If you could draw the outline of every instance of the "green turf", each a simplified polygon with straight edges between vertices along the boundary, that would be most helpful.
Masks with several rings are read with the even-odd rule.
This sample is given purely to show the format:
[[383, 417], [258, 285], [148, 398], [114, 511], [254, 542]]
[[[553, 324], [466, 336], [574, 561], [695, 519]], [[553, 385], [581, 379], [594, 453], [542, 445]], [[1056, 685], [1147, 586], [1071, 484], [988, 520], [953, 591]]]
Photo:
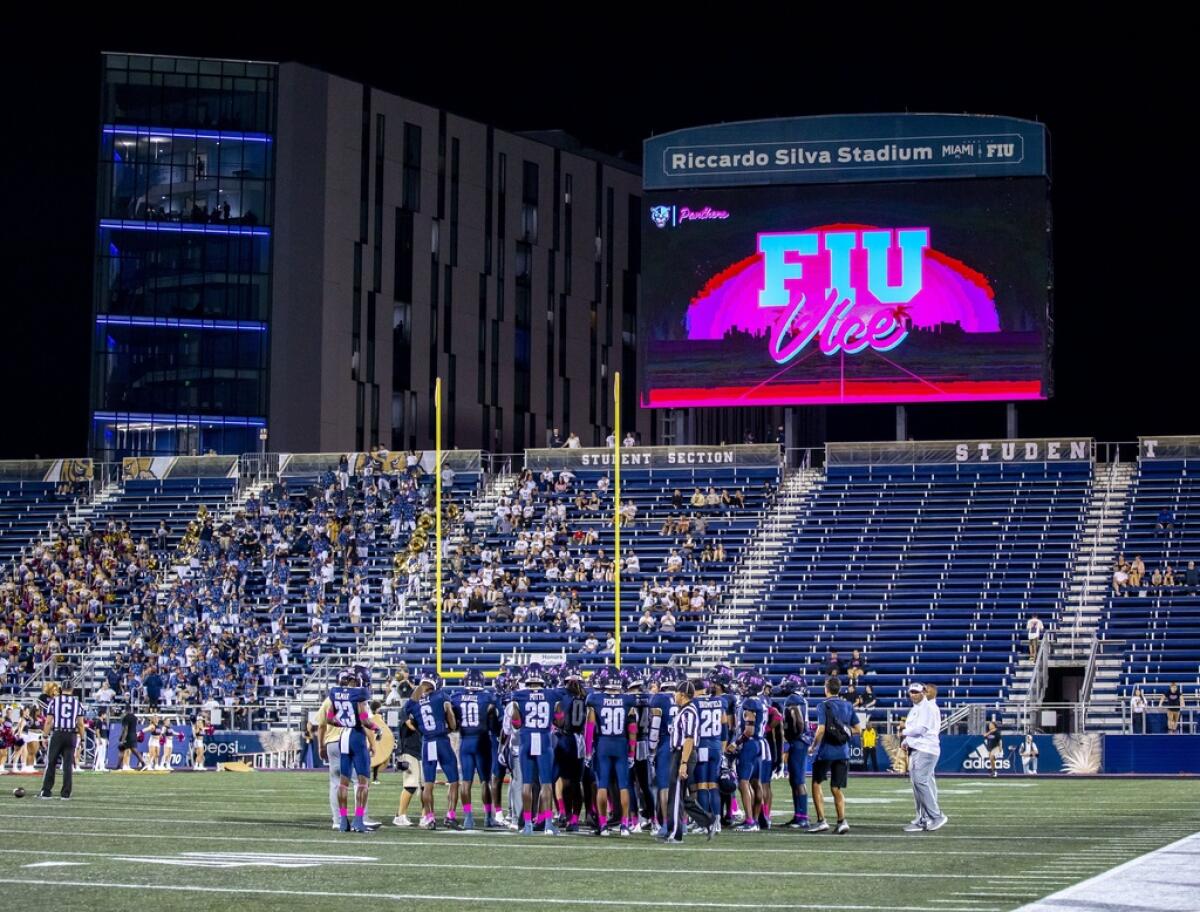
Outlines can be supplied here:
[[[850, 836], [810, 835], [781, 830], [758, 835], [723, 833], [710, 844], [694, 838], [682, 846], [661, 846], [645, 835], [624, 840], [402, 830], [389, 826], [401, 791], [395, 777], [372, 790], [371, 813], [389, 825], [367, 837], [330, 832], [324, 774], [179, 774], [165, 775], [80, 774], [72, 802], [3, 799], [0, 880], [22, 908], [195, 910], [244, 908], [282, 910], [346, 908], [345, 893], [355, 909], [462, 910], [492, 905], [515, 909], [557, 908], [650, 909], [677, 907], [724, 909], [770, 908], [872, 910], [1009, 910], [1200, 829], [1200, 781], [968, 779], [942, 780], [942, 805], [952, 822], [938, 833], [907, 836], [900, 830], [913, 813], [904, 778], [851, 781]], [[321, 856], [305, 867], [247, 866], [248, 858], [206, 858], [204, 852]], [[3, 796], [19, 783], [34, 792], [34, 780], [2, 777]], [[790, 809], [785, 787], [776, 783], [776, 813]]]

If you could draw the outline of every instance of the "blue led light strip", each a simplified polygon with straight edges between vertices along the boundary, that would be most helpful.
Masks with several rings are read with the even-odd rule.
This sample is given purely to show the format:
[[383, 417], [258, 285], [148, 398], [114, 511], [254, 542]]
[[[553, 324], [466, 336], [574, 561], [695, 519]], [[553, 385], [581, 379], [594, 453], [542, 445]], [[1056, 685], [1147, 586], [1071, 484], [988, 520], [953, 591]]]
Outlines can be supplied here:
[[267, 323], [256, 321], [213, 320], [180, 318], [150, 317], [109, 315], [97, 315], [96, 320], [97, 325], [109, 325], [160, 328], [178, 328], [214, 330], [267, 332]]
[[153, 221], [129, 221], [113, 219], [100, 219], [100, 228], [120, 230], [154, 231], [211, 234], [216, 235], [233, 235], [270, 236], [270, 229], [237, 225], [198, 223], [177, 223]]
[[266, 427], [266, 419], [258, 417], [205, 416], [190, 414], [93, 412], [93, 422], [116, 422], [120, 424], [153, 424], [157, 421], [164, 424], [196, 426], [211, 425], [219, 425], [237, 427]]
[[186, 139], [200, 139], [222, 141], [235, 141], [269, 143], [273, 141], [270, 135], [259, 133], [248, 133], [232, 131], [212, 131], [151, 127], [122, 126], [104, 125], [103, 130], [104, 134], [141, 137], [162, 137]]

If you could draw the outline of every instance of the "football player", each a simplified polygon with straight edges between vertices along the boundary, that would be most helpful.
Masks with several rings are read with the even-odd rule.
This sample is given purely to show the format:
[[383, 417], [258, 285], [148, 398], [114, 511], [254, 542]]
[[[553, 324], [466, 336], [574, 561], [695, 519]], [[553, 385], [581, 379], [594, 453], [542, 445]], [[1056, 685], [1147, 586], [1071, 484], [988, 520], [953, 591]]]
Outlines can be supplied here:
[[[651, 750], [654, 775], [654, 784], [657, 794], [657, 820], [660, 825], [657, 836], [666, 839], [668, 814], [667, 801], [670, 785], [671, 751], [669, 741], [670, 728], [678, 711], [675, 695], [677, 685], [676, 674], [668, 669], [660, 676], [658, 692], [652, 696], [649, 704], [650, 718], [649, 746]], [[697, 766], [696, 785], [698, 789], [704, 788], [701, 766]], [[705, 806], [705, 793], [697, 794], [701, 804]]]
[[579, 819], [584, 803], [583, 782], [583, 737], [587, 714], [586, 693], [583, 687], [583, 677], [577, 669], [568, 666], [563, 675], [563, 688], [559, 694], [562, 719], [560, 729], [561, 735], [557, 740], [555, 749], [560, 778], [558, 784], [560, 791], [559, 808], [560, 816], [565, 818], [565, 832], [579, 833]]
[[557, 691], [545, 689], [546, 678], [539, 664], [533, 663], [526, 669], [523, 688], [514, 692], [511, 699], [511, 724], [518, 741], [519, 749], [518, 754], [522, 784], [522, 835], [532, 835], [534, 831], [533, 811], [534, 803], [533, 783], [536, 776], [540, 786], [538, 820], [547, 835], [558, 835], [560, 831], [554, 823], [554, 745], [552, 739], [552, 725], [563, 721]]
[[791, 674], [783, 678], [778, 689], [779, 696], [783, 697], [783, 756], [793, 799], [794, 811], [793, 818], [786, 826], [793, 829], [808, 829], [806, 777], [807, 752], [812, 740], [808, 722], [809, 710], [803, 679], [799, 675]]
[[494, 827], [493, 808], [499, 806], [498, 801], [493, 801], [491, 781], [492, 767], [491, 733], [497, 713], [494, 693], [485, 689], [484, 673], [477, 669], [469, 669], [464, 678], [464, 690], [455, 695], [451, 701], [461, 735], [459, 758], [461, 769], [459, 795], [462, 801], [463, 829], [474, 829], [471, 790], [473, 780], [478, 772], [485, 813], [485, 826]]
[[[373, 737], [378, 737], [379, 730], [371, 720], [369, 706], [370, 692], [358, 671], [348, 670], [341, 674], [337, 685], [330, 690], [329, 697], [330, 708], [320, 721], [319, 732], [321, 760], [327, 760], [328, 754], [324, 743], [327, 727], [332, 723], [342, 730], [339, 738], [340, 758], [340, 780], [338, 794], [340, 828], [343, 832], [370, 833], [364, 822], [370, 782], [371, 756], [366, 732], [371, 731]], [[353, 822], [348, 819], [348, 799], [352, 773], [356, 775], [355, 810]]]
[[597, 796], [598, 835], [606, 835], [611, 806], [610, 793], [614, 778], [619, 791], [621, 810], [620, 837], [630, 836], [629, 803], [630, 769], [633, 765], [637, 746], [637, 720], [634, 695], [623, 693], [623, 676], [618, 670], [600, 669], [593, 677], [593, 686], [597, 688], [587, 699], [588, 715], [585, 727], [585, 753], [591, 761], [596, 780]]
[[755, 672], [744, 672], [738, 677], [742, 696], [738, 715], [742, 730], [732, 744], [737, 755], [737, 770], [745, 819], [738, 832], [759, 832], [758, 821], [763, 809], [763, 791], [761, 785], [767, 714], [761, 695], [765, 681], [763, 677]]
[[436, 829], [433, 792], [438, 766], [442, 769], [448, 784], [448, 804], [444, 824], [450, 828], [457, 828], [456, 815], [459, 787], [459, 764], [449, 739], [449, 732], [456, 730], [457, 721], [450, 699], [441, 688], [441, 681], [435, 673], [427, 669], [420, 674], [418, 685], [405, 707], [408, 718], [405, 724], [422, 735], [422, 767], [424, 782], [422, 793], [423, 818], [420, 827], [431, 830]]

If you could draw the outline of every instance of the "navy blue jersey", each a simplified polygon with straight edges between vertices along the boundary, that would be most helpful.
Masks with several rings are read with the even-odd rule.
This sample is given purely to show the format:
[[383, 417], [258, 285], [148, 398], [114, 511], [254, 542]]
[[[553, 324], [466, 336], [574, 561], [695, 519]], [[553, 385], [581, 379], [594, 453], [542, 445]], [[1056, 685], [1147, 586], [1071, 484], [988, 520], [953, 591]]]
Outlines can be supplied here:
[[447, 735], [449, 731], [445, 707], [449, 699], [443, 690], [438, 690], [418, 699], [410, 699], [405, 706], [405, 712], [413, 721], [423, 738], [431, 739]]
[[699, 716], [699, 731], [698, 736], [701, 742], [718, 742], [726, 738], [727, 699], [723, 696], [704, 696], [698, 697], [694, 700]]
[[583, 735], [587, 714], [586, 697], [573, 695], [567, 692], [563, 692], [560, 702], [564, 717], [562, 729], [565, 734], [572, 735]]
[[739, 715], [738, 711], [739, 701], [737, 696], [731, 693], [726, 693], [714, 698], [721, 701], [723, 709], [728, 718], [733, 724], [732, 732], [727, 721], [722, 740], [729, 741], [733, 740], [733, 736], [741, 733], [743, 727], [738, 723]]
[[522, 730], [528, 732], [547, 733], [551, 731], [555, 706], [558, 701], [557, 690], [539, 689], [520, 689], [512, 695], [511, 702], [516, 704], [522, 723]]
[[631, 694], [615, 694], [593, 693], [587, 698], [587, 706], [595, 713], [597, 738], [602, 741], [620, 740], [624, 742], [628, 740], [627, 726], [634, 714], [635, 708], [635, 697]]
[[657, 734], [652, 740], [658, 744], [669, 743], [669, 733], [678, 710], [673, 693], [659, 693], [652, 696], [650, 703], [651, 723]]
[[[784, 737], [790, 743], [809, 740], [808, 726], [809, 714], [809, 708], [807, 698], [798, 694], [791, 694], [785, 700], [782, 711], [784, 718]], [[796, 715], [800, 716], [797, 721]]]
[[358, 716], [358, 708], [360, 704], [369, 702], [370, 698], [369, 690], [364, 687], [353, 687], [337, 686], [330, 689], [329, 698], [334, 720], [339, 727], [349, 729], [362, 729], [363, 725]]
[[467, 735], [479, 734], [490, 729], [489, 713], [494, 706], [494, 693], [489, 691], [466, 691], [456, 694], [451, 700], [462, 734]]
[[650, 741], [651, 715], [651, 695], [644, 693], [634, 693], [634, 703], [637, 725], [637, 732], [636, 739], [640, 744]]
[[739, 728], [743, 732], [748, 725], [752, 727], [751, 738], [758, 740], [763, 739], [766, 731], [767, 717], [767, 711], [762, 698], [755, 696], [748, 696], [741, 703], [737, 720]]

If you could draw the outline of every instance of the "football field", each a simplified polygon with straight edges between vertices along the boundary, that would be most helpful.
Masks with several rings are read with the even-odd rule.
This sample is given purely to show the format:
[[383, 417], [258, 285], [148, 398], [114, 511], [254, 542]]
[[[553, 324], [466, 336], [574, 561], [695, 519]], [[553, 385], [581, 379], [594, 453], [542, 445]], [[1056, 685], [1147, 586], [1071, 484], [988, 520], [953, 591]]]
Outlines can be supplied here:
[[[331, 832], [324, 773], [80, 774], [72, 802], [35, 800], [36, 779], [3, 776], [0, 884], [22, 909], [152, 909], [156, 912], [237, 908], [300, 910], [329, 908], [455, 910], [492, 906], [520, 909], [832, 909], [867, 912], [1002, 912], [1058, 891], [1200, 831], [1200, 782], [1183, 780], [943, 779], [940, 798], [951, 823], [936, 833], [906, 835], [901, 829], [913, 814], [905, 778], [851, 779], [848, 836], [814, 835], [780, 829], [760, 834], [720, 833], [710, 844], [696, 836], [677, 846], [660, 845], [647, 834], [626, 839], [398, 829], [390, 825], [402, 789], [393, 775], [372, 790], [370, 813], [386, 825], [373, 835], [353, 835]], [[785, 784], [775, 783], [777, 821], [791, 808]], [[17, 784], [31, 792], [23, 801], [8, 796]], [[1112, 909], [1141, 908], [1114, 902]], [[445, 795], [439, 788], [439, 820]]]

